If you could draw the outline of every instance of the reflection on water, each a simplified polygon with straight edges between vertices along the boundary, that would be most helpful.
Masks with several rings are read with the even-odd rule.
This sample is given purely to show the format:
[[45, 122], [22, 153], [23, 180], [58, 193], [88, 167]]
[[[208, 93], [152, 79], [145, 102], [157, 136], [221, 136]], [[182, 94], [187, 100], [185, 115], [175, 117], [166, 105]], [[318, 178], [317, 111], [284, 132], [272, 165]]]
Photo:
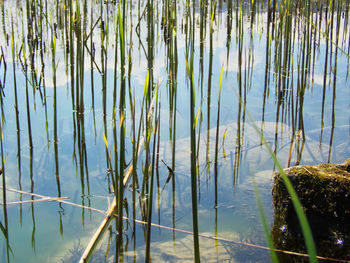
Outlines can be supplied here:
[[[77, 262], [104, 215], [88, 208], [107, 210], [113, 199], [117, 200], [115, 213], [128, 219], [111, 221], [96, 249], [91, 262], [117, 261], [140, 262], [150, 258], [154, 261], [192, 261], [194, 257], [191, 175], [196, 174], [197, 184], [198, 220], [200, 258], [205, 261], [269, 262], [269, 254], [256, 205], [252, 175], [257, 183], [272, 233], [287, 233], [274, 217], [271, 193], [274, 164], [271, 157], [261, 144], [262, 140], [247, 119], [247, 109], [283, 165], [341, 162], [350, 157], [349, 58], [349, 5], [348, 1], [229, 1], [129, 1], [0, 1], [1, 29], [0, 81], [2, 197], [1, 224], [1, 261], [26, 262]], [[304, 243], [295, 237], [282, 244], [275, 240], [277, 248], [294, 251], [293, 243]], [[334, 237], [339, 251], [348, 246], [346, 237]], [[131, 166], [130, 181], [124, 184], [122, 174]], [[191, 171], [191, 152], [195, 154], [195, 171]], [[221, 67], [223, 71], [220, 96], [219, 87]], [[51, 200], [29, 194], [60, 198]], [[191, 129], [195, 130], [195, 141], [191, 139]], [[23, 192], [10, 192], [5, 188], [13, 188]], [[296, 260], [290, 254], [282, 260]], [[70, 204], [58, 201], [67, 197]]]
[[[328, 221], [321, 218], [316, 220], [313, 217], [311, 227], [313, 231], [313, 235], [318, 251], [318, 256], [323, 256], [325, 261], [332, 261], [327, 258], [340, 258], [345, 260], [349, 260], [349, 224], [340, 224], [336, 222]], [[293, 251], [301, 254], [305, 251], [305, 247], [300, 229], [294, 229], [292, 221], [287, 226], [285, 221], [278, 213], [274, 218], [274, 222], [271, 233], [274, 243], [279, 249], [284, 250]], [[300, 262], [308, 259], [303, 255], [297, 255], [294, 257], [289, 256], [284, 253], [280, 253], [279, 258], [281, 262]]]

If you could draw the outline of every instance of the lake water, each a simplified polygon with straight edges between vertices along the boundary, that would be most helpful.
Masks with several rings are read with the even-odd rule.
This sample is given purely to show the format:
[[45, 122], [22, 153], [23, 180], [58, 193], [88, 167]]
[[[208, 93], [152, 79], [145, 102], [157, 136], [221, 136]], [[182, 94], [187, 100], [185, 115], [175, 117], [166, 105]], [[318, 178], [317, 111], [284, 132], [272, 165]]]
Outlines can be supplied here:
[[[194, 260], [192, 225], [190, 111], [193, 106], [196, 119], [196, 142], [198, 222], [201, 262], [267, 262], [271, 260], [256, 200], [255, 183], [261, 197], [266, 219], [270, 228], [275, 224], [271, 192], [275, 165], [255, 128], [263, 135], [283, 166], [299, 164], [339, 163], [350, 157], [350, 140], [349, 27], [349, 1], [338, 1], [333, 5], [311, 1], [307, 6], [277, 2], [275, 12], [263, 1], [219, 1], [212, 7], [206, 0], [189, 4], [185, 1], [153, 1], [152, 16], [148, 16], [147, 1], [128, 1], [125, 8], [124, 40], [125, 44], [125, 95], [121, 95], [122, 85], [120, 25], [118, 21], [118, 8], [122, 3], [91, 1], [29, 1], [1, 1], [1, 63], [0, 67], [1, 93], [2, 165], [6, 181], [2, 181], [2, 194], [5, 186], [7, 206], [1, 205], [1, 261], [22, 262], [78, 262], [86, 246], [97, 229], [114, 197], [112, 179], [119, 172], [121, 155], [125, 156], [124, 171], [131, 165], [136, 166], [135, 185], [130, 181], [124, 188], [123, 232], [118, 234], [116, 220], [111, 221], [90, 262], [113, 262], [118, 261], [145, 262], [147, 204], [150, 197], [150, 176], [153, 168], [154, 182], [150, 254], [153, 262], [181, 262]], [[190, 99], [190, 82], [186, 66], [192, 53], [193, 57], [194, 103]], [[135, 165], [133, 161], [138, 139], [147, 136]], [[144, 86], [149, 72], [149, 98], [143, 103]], [[334, 247], [340, 251], [350, 246], [334, 238]], [[61, 197], [66, 203], [41, 198]], [[290, 256], [289, 261], [298, 262], [304, 257]], [[116, 241], [122, 235], [121, 249], [117, 249]], [[158, 86], [158, 104], [152, 100]], [[219, 86], [221, 69], [223, 69], [220, 97]]]

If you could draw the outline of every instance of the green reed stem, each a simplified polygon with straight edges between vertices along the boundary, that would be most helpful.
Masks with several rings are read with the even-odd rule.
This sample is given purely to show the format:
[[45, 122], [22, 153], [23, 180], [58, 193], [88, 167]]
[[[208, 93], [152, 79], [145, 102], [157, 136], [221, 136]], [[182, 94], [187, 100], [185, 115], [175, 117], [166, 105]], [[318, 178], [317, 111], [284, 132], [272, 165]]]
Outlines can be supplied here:
[[52, 40], [51, 44], [52, 56], [52, 60], [53, 80], [53, 106], [54, 114], [53, 118], [54, 132], [54, 137], [53, 141], [54, 141], [55, 162], [55, 174], [57, 186], [58, 194], [58, 196], [61, 196], [60, 184], [59, 173], [58, 151], [58, 146], [57, 125], [57, 97], [56, 76], [56, 62], [55, 58], [56, 54], [56, 40], [54, 32], [52, 32]]
[[223, 66], [222, 66], [220, 74], [219, 86], [218, 101], [217, 121], [216, 135], [215, 148], [214, 167], [215, 167], [214, 169], [216, 172], [217, 175], [218, 157], [218, 146], [219, 136], [220, 112], [221, 93], [222, 76], [223, 74]]
[[3, 142], [3, 131], [1, 121], [0, 123], [0, 144], [1, 156], [1, 160], [0, 177], [2, 174], [2, 184], [3, 190], [2, 188], [3, 194], [2, 192], [3, 203], [4, 221], [4, 225], [3, 225], [0, 220], [0, 228], [5, 238], [6, 242], [6, 259], [8, 263], [10, 262], [9, 251], [10, 253], [10, 250], [13, 255], [11, 248], [9, 244], [9, 236], [8, 221], [6, 192], [6, 184], [5, 163], [4, 157]]
[[271, 236], [267, 221], [264, 211], [260, 194], [259, 193], [258, 188], [254, 179], [254, 189], [259, 212], [264, 230], [268, 245], [270, 249], [270, 255], [272, 262], [279, 262], [277, 255], [274, 249], [274, 245]]
[[158, 110], [158, 90], [159, 86], [157, 80], [156, 89], [156, 99], [155, 103], [156, 107], [155, 112], [155, 117], [154, 126], [155, 124], [153, 143], [153, 149], [151, 171], [150, 185], [150, 189], [148, 201], [148, 205], [147, 226], [146, 247], [145, 258], [145, 262], [149, 263], [151, 259], [150, 254], [151, 232], [152, 215], [153, 199], [154, 192], [153, 188], [154, 182], [154, 172], [155, 156], [156, 140], [157, 130], [159, 134], [158, 125], [159, 125]]
[[190, 83], [190, 130], [191, 146], [190, 150], [191, 166], [191, 182], [192, 204], [193, 230], [194, 246], [194, 256], [195, 256], [194, 260], [196, 263], [200, 262], [199, 240], [198, 235], [198, 217], [197, 194], [197, 181], [196, 158], [195, 154], [196, 152], [196, 131], [194, 111], [195, 103], [195, 88], [193, 74], [193, 50], [191, 50], [190, 61], [190, 65], [189, 65], [186, 57], [186, 66], [189, 79]]
[[119, 184], [117, 204], [118, 216], [117, 226], [117, 230], [119, 234], [117, 238], [117, 253], [116, 257], [119, 258], [120, 249], [122, 249], [122, 243], [123, 215], [123, 201], [124, 189], [123, 178], [125, 163], [125, 109], [124, 111], [125, 105], [125, 36], [124, 32], [125, 18], [125, 0], [123, 0], [123, 18], [121, 15], [120, 8], [120, 4], [118, 7], [118, 22], [119, 26], [120, 48], [120, 65], [121, 69], [120, 98], [120, 106], [119, 110], [120, 116], [120, 133], [119, 170]]
[[[117, 16], [116, 21], [115, 39], [114, 62], [114, 71], [113, 92], [113, 104], [112, 123], [113, 129], [114, 149], [114, 163], [115, 167], [114, 168], [117, 175], [118, 167], [118, 158], [117, 131], [116, 119], [117, 107], [117, 72], [118, 52], [118, 28], [119, 16]], [[113, 185], [115, 196], [118, 196], [118, 191], [117, 178], [114, 178], [112, 174]]]
[[28, 87], [28, 83], [27, 72], [28, 68], [26, 55], [24, 41], [23, 39], [22, 49], [23, 51], [23, 61], [24, 59], [23, 69], [25, 78], [26, 98], [26, 107], [27, 119], [28, 137], [29, 148], [30, 150], [33, 148], [32, 135], [31, 127], [30, 108], [29, 98]]
[[0, 65], [1, 68], [3, 62], [4, 66], [3, 65], [4, 70], [4, 76], [2, 80], [0, 80], [0, 99], [1, 117], [1, 121], [4, 122], [5, 122], [4, 108], [3, 109], [4, 103], [4, 99], [5, 95], [4, 90], [6, 84], [6, 80], [7, 66], [3, 50], [2, 46], [1, 48]]

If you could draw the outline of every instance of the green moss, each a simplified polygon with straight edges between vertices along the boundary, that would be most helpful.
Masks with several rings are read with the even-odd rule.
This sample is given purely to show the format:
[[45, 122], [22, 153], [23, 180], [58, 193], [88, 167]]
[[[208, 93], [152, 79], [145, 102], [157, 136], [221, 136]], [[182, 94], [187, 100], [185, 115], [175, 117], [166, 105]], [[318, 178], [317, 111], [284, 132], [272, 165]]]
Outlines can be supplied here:
[[[350, 247], [346, 244], [350, 244], [350, 158], [342, 164], [329, 164], [297, 166], [285, 169], [285, 173], [292, 183], [302, 204], [310, 226], [317, 248], [317, 255], [337, 258], [341, 259], [350, 260]], [[291, 250], [296, 252], [305, 253], [306, 249], [304, 243], [296, 214], [290, 197], [284, 184], [280, 173], [276, 173], [272, 191], [275, 213], [274, 224], [272, 228], [271, 235], [276, 247], [283, 250]], [[279, 257], [281, 262], [301, 262], [301, 258], [290, 257], [282, 254]]]
[[[348, 168], [342, 164], [320, 164], [322, 165], [310, 166], [297, 166], [285, 169], [287, 175], [291, 181], [299, 197], [307, 216], [321, 216], [326, 217], [329, 219], [335, 218], [341, 221], [345, 220], [350, 214], [350, 172], [348, 172]], [[276, 173], [274, 180], [274, 184], [272, 192], [275, 210], [280, 213], [287, 219], [292, 215], [294, 210], [292, 206], [291, 200], [282, 180], [280, 173]]]

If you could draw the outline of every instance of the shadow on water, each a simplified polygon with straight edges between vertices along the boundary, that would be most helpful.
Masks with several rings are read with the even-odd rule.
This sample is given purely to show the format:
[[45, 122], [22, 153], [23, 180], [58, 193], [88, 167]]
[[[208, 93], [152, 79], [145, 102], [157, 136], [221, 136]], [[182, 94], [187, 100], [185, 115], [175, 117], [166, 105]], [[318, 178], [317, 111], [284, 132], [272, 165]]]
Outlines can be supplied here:
[[[78, 262], [91, 241], [94, 249], [88, 253], [91, 262], [210, 261], [265, 262], [271, 259], [257, 210], [254, 182], [255, 179], [276, 249], [305, 253], [304, 242], [299, 232], [284, 231], [284, 224], [272, 208], [272, 177], [276, 165], [262, 145], [262, 139], [247, 118], [249, 112], [278, 159], [287, 167], [295, 165], [341, 162], [350, 157], [349, 106], [349, 1], [221, 1], [206, 0], [178, 2], [174, 0], [148, 1], [58, 1], [0, 1], [1, 31], [0, 77], [2, 209], [0, 220], [3, 262]], [[333, 232], [340, 233], [329, 224], [329, 231], [320, 236], [314, 228], [316, 246], [323, 256], [341, 258], [348, 252], [348, 237], [334, 238]], [[298, 257], [278, 251], [281, 261], [299, 261]], [[106, 226], [95, 232], [109, 209], [110, 213]], [[93, 241], [93, 233], [105, 233]]]

